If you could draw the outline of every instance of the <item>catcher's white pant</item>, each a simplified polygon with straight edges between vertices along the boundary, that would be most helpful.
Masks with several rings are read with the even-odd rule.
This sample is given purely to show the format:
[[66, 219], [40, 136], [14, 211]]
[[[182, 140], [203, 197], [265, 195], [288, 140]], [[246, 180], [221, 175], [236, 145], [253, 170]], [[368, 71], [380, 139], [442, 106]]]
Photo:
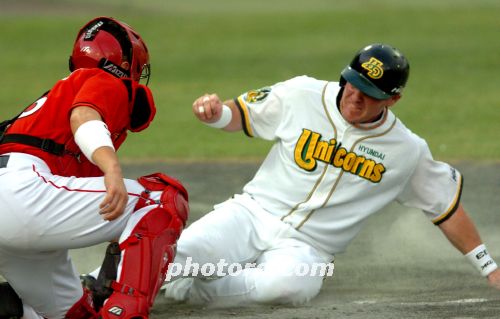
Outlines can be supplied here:
[[[69, 249], [86, 247], [116, 239], [124, 240], [128, 233], [153, 206], [145, 207], [131, 215], [143, 187], [135, 180], [124, 180], [129, 193], [129, 201], [123, 215], [112, 222], [104, 221], [99, 214], [99, 205], [106, 195], [103, 177], [89, 178], [64, 177], [52, 175], [45, 162], [34, 156], [12, 152], [6, 168], [0, 168], [0, 274], [11, 284], [23, 301], [25, 309], [25, 318], [33, 318], [41, 316], [48, 318], [62, 318], [73, 304], [82, 297], [82, 289], [78, 274], [74, 268], [68, 254]], [[161, 193], [155, 192], [151, 197], [157, 199]]]
[[[308, 301], [319, 293], [325, 274], [311, 269], [321, 265], [332, 267], [333, 256], [317, 249], [304, 241], [303, 235], [287, 224], [263, 210], [247, 195], [236, 195], [236, 197], [216, 206], [214, 210], [192, 224], [182, 233], [178, 243], [177, 254], [167, 276], [173, 280], [164, 286], [166, 297], [181, 301], [187, 301], [193, 303], [209, 303], [215, 307], [233, 306], [254, 303], [280, 303], [301, 304]], [[206, 279], [212, 272], [215, 278]], [[256, 267], [244, 267], [254, 263]], [[307, 269], [312, 270], [306, 274]]]

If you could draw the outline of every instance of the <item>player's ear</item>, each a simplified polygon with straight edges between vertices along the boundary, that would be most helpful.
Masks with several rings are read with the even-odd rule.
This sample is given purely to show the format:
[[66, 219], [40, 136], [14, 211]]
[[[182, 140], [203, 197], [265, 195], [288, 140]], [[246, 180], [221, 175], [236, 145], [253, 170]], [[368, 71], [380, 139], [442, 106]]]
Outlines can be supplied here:
[[386, 101], [386, 106], [389, 107], [393, 106], [396, 102], [400, 100], [402, 96], [400, 95], [402, 94], [397, 94], [393, 96], [392, 96], [388, 99]]

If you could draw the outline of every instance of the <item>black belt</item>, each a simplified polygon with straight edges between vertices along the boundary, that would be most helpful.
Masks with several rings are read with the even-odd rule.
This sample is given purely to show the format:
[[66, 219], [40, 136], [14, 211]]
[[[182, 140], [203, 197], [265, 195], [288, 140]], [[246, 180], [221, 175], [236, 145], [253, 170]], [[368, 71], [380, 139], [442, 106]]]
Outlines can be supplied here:
[[8, 164], [9, 158], [11, 156], [7, 155], [4, 155], [0, 156], [0, 168], [4, 168], [7, 167], [7, 162]]

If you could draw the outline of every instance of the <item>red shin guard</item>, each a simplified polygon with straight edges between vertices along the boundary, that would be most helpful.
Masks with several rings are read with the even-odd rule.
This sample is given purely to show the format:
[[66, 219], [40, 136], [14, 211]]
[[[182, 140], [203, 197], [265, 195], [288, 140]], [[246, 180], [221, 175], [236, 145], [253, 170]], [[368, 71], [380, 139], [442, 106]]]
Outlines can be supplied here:
[[93, 319], [98, 318], [98, 315], [94, 309], [93, 304], [92, 297], [90, 293], [87, 289], [84, 289], [83, 295], [78, 302], [75, 303], [68, 311], [65, 317], [67, 319]]
[[[122, 256], [120, 276], [118, 281], [112, 283], [113, 292], [100, 311], [101, 318], [123, 319], [134, 318], [148, 318], [149, 311], [160, 288], [164, 282], [169, 264], [174, 260], [176, 243], [184, 226], [188, 214], [187, 193], [180, 183], [162, 175], [156, 174], [145, 177], [147, 181], [138, 179], [147, 190], [141, 195], [147, 198], [151, 191], [163, 191], [158, 205], [145, 214], [132, 231], [129, 237], [120, 244]], [[143, 200], [138, 203], [136, 210], [152, 204], [150, 200]]]

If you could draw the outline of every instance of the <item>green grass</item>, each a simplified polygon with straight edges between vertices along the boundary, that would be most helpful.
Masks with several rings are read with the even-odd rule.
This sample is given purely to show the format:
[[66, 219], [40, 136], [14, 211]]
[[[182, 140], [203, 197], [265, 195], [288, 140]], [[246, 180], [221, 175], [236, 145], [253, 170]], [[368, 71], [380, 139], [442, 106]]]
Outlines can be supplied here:
[[8, 118], [51, 86], [54, 81], [67, 75], [67, 60], [75, 34], [81, 25], [94, 16], [109, 15], [125, 20], [139, 31], [146, 40], [151, 51], [153, 75], [151, 85], [159, 112], [150, 129], [140, 134], [132, 134], [128, 142], [120, 151], [123, 158], [140, 160], [157, 159], [197, 159], [234, 158], [241, 160], [263, 157], [271, 145], [267, 142], [248, 138], [240, 133], [223, 133], [200, 124], [191, 114], [190, 106], [195, 97], [208, 92], [218, 92], [222, 98], [232, 98], [249, 89], [260, 87], [303, 74], [323, 79], [337, 80], [339, 72], [350, 60], [357, 49], [371, 42], [388, 42], [401, 49], [411, 61], [411, 75], [404, 98], [392, 109], [412, 130], [427, 140], [436, 158], [448, 160], [483, 160], [498, 161], [500, 157], [500, 137], [498, 87], [500, 83], [500, 40], [500, 2], [491, 0], [350, 1], [316, 0], [301, 1], [283, 0], [175, 0], [108, 0], [104, 6], [98, 1], [24, 1], [22, 5], [10, 0], [0, 2], [0, 60], [2, 64], [2, 81], [0, 87], [0, 118]]

